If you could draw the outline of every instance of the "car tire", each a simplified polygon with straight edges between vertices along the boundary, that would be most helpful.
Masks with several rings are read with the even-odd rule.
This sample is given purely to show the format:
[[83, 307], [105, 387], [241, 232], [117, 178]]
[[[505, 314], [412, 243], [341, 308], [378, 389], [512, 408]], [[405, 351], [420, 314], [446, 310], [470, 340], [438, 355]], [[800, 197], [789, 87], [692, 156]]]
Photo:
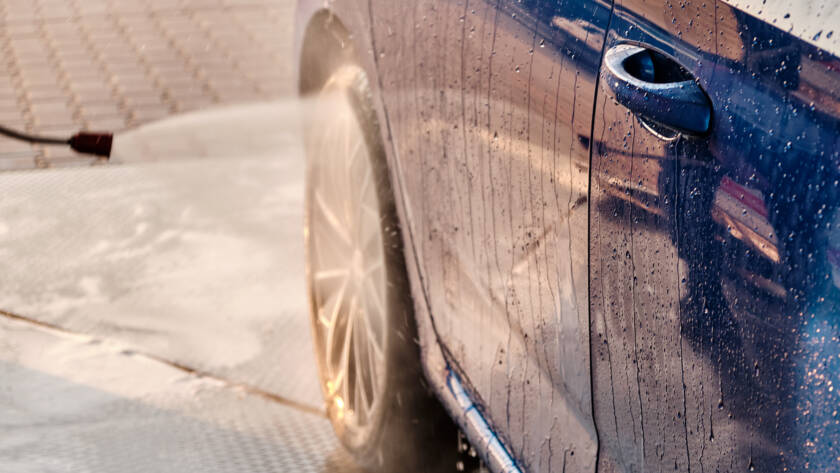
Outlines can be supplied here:
[[387, 472], [402, 471], [413, 472], [454, 471], [457, 460], [457, 430], [425, 384], [420, 363], [420, 355], [398, 219], [383, 146], [366, 75], [358, 66], [341, 66], [327, 81], [319, 93], [305, 100], [305, 137], [307, 154], [305, 228], [308, 293], [314, 341], [327, 414], [342, 445], [368, 470]]

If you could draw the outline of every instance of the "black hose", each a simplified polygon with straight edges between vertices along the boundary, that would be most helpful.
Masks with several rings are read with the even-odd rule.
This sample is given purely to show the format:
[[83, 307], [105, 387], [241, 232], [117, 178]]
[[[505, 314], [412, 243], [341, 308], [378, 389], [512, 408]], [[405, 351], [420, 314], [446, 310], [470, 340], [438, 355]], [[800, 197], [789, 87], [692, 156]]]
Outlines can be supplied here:
[[32, 135], [8, 128], [0, 124], [0, 134], [11, 138], [32, 143], [52, 145], [70, 145], [70, 138], [64, 138], [48, 137], [36, 135]]
[[14, 139], [35, 144], [54, 145], [69, 146], [74, 150], [80, 153], [89, 154], [109, 158], [111, 152], [113, 137], [112, 133], [100, 133], [80, 132], [69, 138], [65, 138], [49, 137], [24, 133], [4, 126], [0, 124], [0, 135]]

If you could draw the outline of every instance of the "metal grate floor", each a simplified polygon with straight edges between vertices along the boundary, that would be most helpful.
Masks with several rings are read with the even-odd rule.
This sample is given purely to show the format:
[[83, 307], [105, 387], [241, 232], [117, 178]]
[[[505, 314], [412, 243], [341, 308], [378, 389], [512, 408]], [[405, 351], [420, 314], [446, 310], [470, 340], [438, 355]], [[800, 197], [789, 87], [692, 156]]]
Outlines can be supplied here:
[[0, 471], [31, 472], [179, 472], [358, 472], [349, 456], [337, 444], [328, 422], [324, 417], [248, 393], [215, 380], [196, 376], [124, 349], [120, 345], [83, 336], [75, 336], [19, 321], [0, 318], [0, 379], [4, 380], [0, 389]]

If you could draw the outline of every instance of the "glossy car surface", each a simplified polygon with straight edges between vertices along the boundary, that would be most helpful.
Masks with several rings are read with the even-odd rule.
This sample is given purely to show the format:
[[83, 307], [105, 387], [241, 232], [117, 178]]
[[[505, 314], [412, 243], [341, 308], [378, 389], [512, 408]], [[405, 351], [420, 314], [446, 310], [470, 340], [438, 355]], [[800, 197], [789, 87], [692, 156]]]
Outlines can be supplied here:
[[[840, 30], [840, 7], [829, 1], [651, 0], [334, 0], [301, 0], [298, 11], [301, 94], [313, 93], [340, 64], [355, 63], [369, 76], [400, 219], [426, 378], [491, 468], [498, 471], [832, 471], [840, 469], [840, 227]], [[608, 68], [604, 58], [638, 47]]]

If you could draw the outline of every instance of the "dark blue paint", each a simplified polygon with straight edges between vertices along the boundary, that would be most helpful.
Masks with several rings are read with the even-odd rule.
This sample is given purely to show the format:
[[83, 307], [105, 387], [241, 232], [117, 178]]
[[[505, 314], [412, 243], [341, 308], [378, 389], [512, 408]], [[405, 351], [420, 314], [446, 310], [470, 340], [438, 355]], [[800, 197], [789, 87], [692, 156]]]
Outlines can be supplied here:
[[[614, 130], [601, 133], [592, 168], [602, 168], [593, 183], [593, 264], [607, 260], [610, 249], [626, 249], [632, 268], [610, 272], [593, 267], [594, 278], [607, 286], [593, 285], [593, 298], [632, 300], [632, 315], [606, 302], [597, 312], [606, 322], [593, 328], [594, 356], [593, 371], [602, 468], [676, 468], [680, 470], [833, 471], [840, 465], [840, 425], [836, 407], [840, 399], [832, 386], [840, 382], [837, 304], [840, 299], [830, 258], [838, 199], [838, 138], [840, 110], [836, 107], [840, 83], [836, 58], [791, 35], [717, 1], [705, 3], [714, 11], [703, 12], [699, 3], [686, 2], [687, 9], [662, 1], [662, 16], [649, 15], [650, 2], [627, 0], [617, 6], [608, 45], [630, 42], [653, 45], [678, 60], [708, 93], [714, 110], [711, 134], [703, 138], [681, 137], [672, 142], [657, 140], [621, 107], [600, 100], [595, 120]], [[616, 359], [631, 358], [637, 375], [627, 380], [614, 379]], [[615, 405], [630, 406], [617, 416], [629, 422], [612, 429]], [[650, 450], [660, 435], [667, 439], [663, 452]], [[652, 160], [657, 172], [642, 175]], [[665, 411], [665, 418], [644, 422], [655, 414]], [[606, 179], [627, 172], [621, 183]], [[638, 147], [654, 159], [641, 157]]]
[[[376, 81], [379, 107], [406, 238], [428, 377], [455, 416], [467, 402], [486, 428], [471, 439], [488, 457], [487, 438], [495, 438], [525, 471], [593, 471], [595, 446], [584, 434], [569, 438], [569, 431], [595, 421], [601, 470], [758, 471], [836, 471], [840, 462], [840, 208], [840, 58], [721, 1], [624, 0], [616, 2], [532, 0], [420, 0], [413, 2], [336, 0], [329, 8], [353, 35], [363, 66]], [[678, 63], [704, 93], [688, 103], [711, 106], [710, 114], [649, 96], [647, 103], [625, 86], [614, 87], [615, 74], [601, 66], [602, 52], [622, 44], [645, 45]], [[649, 121], [704, 133], [664, 135]], [[301, 22], [322, 3], [306, 0]], [[582, 193], [562, 193], [583, 182]], [[568, 349], [583, 342], [586, 351]]]
[[522, 468], [533, 471], [554, 469], [587, 470], [594, 468], [597, 446], [591, 406], [587, 304], [587, 199], [590, 134], [600, 59], [611, 7], [606, 2], [461, 0], [403, 2], [371, 1], [382, 99], [389, 118], [395, 180], [403, 181], [404, 229], [419, 265], [414, 288], [435, 328], [430, 337], [443, 348], [478, 409]]

